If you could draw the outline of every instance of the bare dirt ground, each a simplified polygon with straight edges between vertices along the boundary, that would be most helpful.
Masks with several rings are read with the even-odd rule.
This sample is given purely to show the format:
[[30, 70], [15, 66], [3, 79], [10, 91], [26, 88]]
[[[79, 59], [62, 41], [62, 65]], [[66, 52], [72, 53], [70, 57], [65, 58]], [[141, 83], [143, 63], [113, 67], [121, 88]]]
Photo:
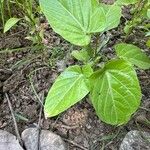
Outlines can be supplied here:
[[[43, 113], [40, 119], [40, 113], [42, 105], [50, 87], [55, 79], [66, 66], [75, 64], [75, 60], [69, 57], [70, 51], [75, 48], [68, 43], [64, 42], [64, 40], [56, 34], [49, 28], [48, 28], [45, 33], [48, 48], [40, 50], [30, 48], [31, 43], [25, 40], [26, 31], [20, 32], [24, 29], [18, 29], [17, 34], [13, 34], [17, 32], [15, 31], [0, 38], [0, 49], [10, 49], [23, 48], [13, 52], [6, 52], [0, 51], [0, 129], [2, 129], [15, 134], [13, 121], [5, 95], [5, 93], [8, 93], [16, 116], [18, 127], [20, 132], [29, 127], [38, 125], [39, 120], [41, 128], [50, 130], [60, 135], [65, 141], [68, 146], [68, 149], [75, 150], [100, 150], [98, 149], [114, 150], [118, 149], [122, 140], [128, 131], [135, 129], [142, 131], [150, 131], [150, 127], [144, 122], [145, 118], [150, 118], [150, 70], [145, 71], [141, 70], [137, 70], [138, 75], [142, 89], [143, 96], [141, 106], [128, 124], [119, 127], [107, 125], [98, 119], [93, 108], [89, 103], [87, 98], [77, 104], [65, 112], [56, 117], [49, 119], [45, 119]], [[109, 32], [110, 38], [108, 45], [103, 50], [104, 54], [111, 58], [113, 55], [113, 45], [123, 40], [122, 34], [123, 36], [122, 26]], [[141, 48], [143, 48], [148, 55], [150, 55], [150, 50], [145, 45], [146, 40], [143, 32], [136, 29], [135, 34], [131, 34], [128, 38], [126, 42], [135, 44]]]

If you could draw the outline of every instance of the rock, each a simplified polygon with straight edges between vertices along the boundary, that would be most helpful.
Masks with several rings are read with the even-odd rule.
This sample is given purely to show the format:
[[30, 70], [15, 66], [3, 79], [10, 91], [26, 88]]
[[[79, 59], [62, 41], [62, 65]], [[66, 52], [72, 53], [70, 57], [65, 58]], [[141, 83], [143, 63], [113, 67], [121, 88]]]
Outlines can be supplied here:
[[64, 150], [66, 149], [64, 143], [61, 138], [61, 137], [47, 130], [42, 130], [41, 133], [40, 138], [41, 150]]
[[0, 150], [23, 150], [23, 149], [20, 145], [18, 141], [15, 136], [5, 131], [1, 130], [0, 131]]
[[[57, 135], [47, 130], [41, 130], [39, 134], [39, 130], [36, 128], [29, 128], [25, 130], [24, 130], [22, 134], [22, 139], [24, 142], [24, 144], [26, 148], [26, 150], [34, 150], [38, 148], [38, 147], [39, 144], [40, 149], [41, 150], [66, 150], [65, 145], [60, 136]], [[40, 143], [38, 144], [38, 140]], [[40, 137], [39, 135], [40, 133]]]
[[131, 131], [128, 133], [127, 134], [123, 140], [122, 144], [121, 145], [119, 150], [150, 150], [150, 133], [146, 132], [142, 132], [138, 131], [134, 130], [136, 131]]
[[28, 129], [27, 129], [23, 131], [21, 136], [25, 146], [27, 150], [38, 150], [38, 146], [39, 138], [38, 140], [39, 136], [39, 130], [36, 128], [30, 128]]

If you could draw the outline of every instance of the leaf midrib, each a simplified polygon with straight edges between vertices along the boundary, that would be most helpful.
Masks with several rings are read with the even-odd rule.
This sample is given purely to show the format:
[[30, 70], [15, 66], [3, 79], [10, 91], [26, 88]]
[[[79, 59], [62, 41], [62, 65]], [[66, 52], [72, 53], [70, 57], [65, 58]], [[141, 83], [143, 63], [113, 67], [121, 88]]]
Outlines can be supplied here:
[[[115, 110], [115, 123], [117, 123], [118, 117], [116, 111], [117, 113], [116, 108], [115, 102], [112, 90], [112, 87], [110, 81], [110, 76], [109, 72], [106, 72], [105, 75], [106, 75], [109, 88], [107, 89], [110, 89], [110, 94], [112, 98], [113, 106]], [[112, 111], [111, 113], [111, 118], [112, 116]], [[112, 118], [112, 120], [113, 120], [113, 119]]]
[[66, 95], [72, 88], [76, 83], [77, 81], [83, 77], [83, 75], [79, 75], [79, 77], [73, 82], [72, 86], [69, 86], [71, 87], [67, 90], [66, 91], [62, 97], [60, 99], [55, 105], [54, 107], [53, 105], [53, 110], [50, 111], [52, 111], [59, 105], [60, 101], [62, 101]]
[[68, 10], [67, 10], [63, 4], [59, 1], [57, 2], [63, 7], [66, 12], [70, 14], [70, 16], [76, 21], [74, 22], [78, 22], [77, 23], [80, 27], [83, 32], [86, 33], [86, 32], [83, 25], [79, 22], [77, 18]]

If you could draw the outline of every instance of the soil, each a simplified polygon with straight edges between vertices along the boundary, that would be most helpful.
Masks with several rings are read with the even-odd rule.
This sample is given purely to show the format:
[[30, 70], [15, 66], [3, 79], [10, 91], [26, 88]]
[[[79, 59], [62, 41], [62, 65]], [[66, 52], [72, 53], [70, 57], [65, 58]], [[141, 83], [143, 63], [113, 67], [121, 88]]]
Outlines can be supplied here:
[[[150, 132], [150, 127], [143, 121], [145, 117], [150, 119], [150, 70], [145, 71], [143, 70], [137, 70], [138, 75], [142, 89], [143, 96], [141, 106], [137, 112], [127, 124], [119, 127], [107, 125], [98, 119], [93, 108], [89, 102], [88, 98], [85, 99], [58, 116], [50, 119], [45, 119], [43, 112], [41, 119], [39, 119], [41, 108], [48, 91], [55, 79], [66, 66], [75, 64], [75, 61], [69, 57], [71, 49], [77, 48], [64, 41], [61, 37], [54, 33], [51, 28], [48, 27], [45, 32], [46, 46], [49, 48], [44, 48], [41, 50], [36, 51], [28, 47], [32, 44], [25, 39], [27, 31], [20, 28], [13, 30], [7, 35], [0, 37], [0, 78], [0, 129], [2, 129], [15, 134], [14, 125], [5, 95], [7, 92], [11, 101], [16, 117], [20, 134], [25, 129], [32, 126], [37, 126], [39, 120], [41, 128], [50, 130], [60, 135], [65, 140], [69, 150], [78, 150], [82, 149], [89, 150], [97, 150], [101, 149], [112, 150], [118, 150], [122, 140], [128, 132], [135, 129]], [[113, 45], [118, 42], [123, 41], [124, 37], [123, 36], [122, 26], [107, 33], [110, 37], [108, 44], [104, 48], [102, 52], [110, 58], [114, 57], [113, 50], [114, 52]], [[132, 34], [127, 38], [126, 42], [135, 44], [144, 50], [150, 56], [150, 51], [146, 46], [146, 39], [142, 30], [135, 29], [133, 34]], [[9, 49], [15, 49], [18, 48], [18, 50], [10, 53], [2, 50]], [[123, 18], [121, 23], [124, 23]]]

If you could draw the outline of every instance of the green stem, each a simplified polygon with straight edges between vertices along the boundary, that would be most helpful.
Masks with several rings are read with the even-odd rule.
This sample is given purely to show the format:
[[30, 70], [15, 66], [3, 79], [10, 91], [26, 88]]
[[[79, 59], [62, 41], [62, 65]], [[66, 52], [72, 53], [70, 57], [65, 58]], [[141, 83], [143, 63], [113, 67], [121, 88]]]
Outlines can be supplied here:
[[7, 1], [7, 6], [9, 18], [11, 18], [11, 17], [10, 4], [8, 0]]
[[0, 1], [0, 6], [1, 10], [0, 8], [1, 12], [1, 16], [3, 28], [4, 28], [5, 21], [4, 20], [4, 5], [2, 1]]
[[91, 44], [89, 44], [83, 48], [88, 52], [88, 54], [92, 59], [93, 56]]

